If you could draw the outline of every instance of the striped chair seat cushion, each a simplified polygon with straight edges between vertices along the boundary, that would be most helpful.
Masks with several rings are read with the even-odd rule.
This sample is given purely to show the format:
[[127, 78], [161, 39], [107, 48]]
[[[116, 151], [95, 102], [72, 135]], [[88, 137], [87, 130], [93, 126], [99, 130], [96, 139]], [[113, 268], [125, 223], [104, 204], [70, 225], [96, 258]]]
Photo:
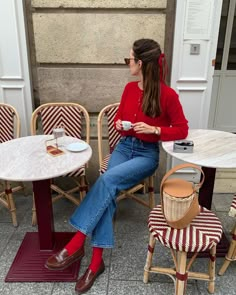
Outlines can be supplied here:
[[234, 217], [236, 217], [236, 195], [235, 195], [232, 202], [229, 213], [229, 216]]
[[165, 219], [162, 213], [161, 205], [157, 205], [150, 213], [148, 223], [149, 230], [156, 239], [165, 246], [175, 250], [189, 252], [197, 252], [204, 251], [211, 248], [215, 245], [219, 243], [222, 233], [222, 226], [220, 221], [214, 213], [202, 207], [199, 215], [192, 220], [191, 224], [187, 228], [181, 229], [176, 229], [172, 228], [167, 224]]
[[105, 172], [106, 172], [108, 165], [109, 160], [111, 156], [111, 154], [107, 154], [104, 158], [101, 165], [100, 169], [100, 173], [103, 174]]
[[81, 166], [78, 170], [77, 168], [76, 170], [69, 173], [65, 175], [62, 176], [65, 177], [78, 177], [84, 175], [85, 175], [85, 165]]

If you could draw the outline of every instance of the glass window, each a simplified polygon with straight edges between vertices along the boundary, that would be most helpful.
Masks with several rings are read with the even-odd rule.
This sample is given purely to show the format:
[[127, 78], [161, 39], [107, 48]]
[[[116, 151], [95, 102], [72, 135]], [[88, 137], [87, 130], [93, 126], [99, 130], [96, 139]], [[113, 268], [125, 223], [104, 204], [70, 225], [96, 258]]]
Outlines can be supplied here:
[[236, 70], [236, 10], [235, 8], [234, 17], [232, 31], [230, 44], [229, 53], [228, 61], [227, 66], [227, 70]]
[[216, 59], [215, 68], [216, 70], [220, 70], [221, 68], [223, 55], [224, 41], [225, 43], [226, 28], [228, 16], [229, 6], [229, 0], [225, 0], [223, 1], [221, 19], [220, 24], [218, 41], [217, 48]]

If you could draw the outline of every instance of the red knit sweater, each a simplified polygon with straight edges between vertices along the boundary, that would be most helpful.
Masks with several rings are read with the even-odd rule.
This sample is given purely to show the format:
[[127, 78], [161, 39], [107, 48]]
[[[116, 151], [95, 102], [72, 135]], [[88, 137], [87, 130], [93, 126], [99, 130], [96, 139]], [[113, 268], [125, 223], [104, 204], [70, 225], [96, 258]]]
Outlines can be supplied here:
[[114, 122], [115, 122], [119, 119], [129, 121], [133, 123], [138, 122], [144, 122], [149, 125], [156, 126], [161, 128], [161, 135], [159, 136], [152, 134], [136, 134], [133, 129], [126, 131], [120, 131], [122, 136], [135, 136], [135, 137], [148, 142], [155, 142], [159, 140], [166, 141], [177, 140], [186, 138], [188, 134], [188, 122], [185, 117], [177, 94], [174, 90], [163, 83], [161, 83], [161, 94], [160, 98], [161, 110], [162, 114], [158, 117], [152, 118], [145, 115], [142, 111], [142, 95], [143, 91], [138, 87], [138, 81], [134, 81], [136, 82], [131, 82], [126, 85], [123, 93], [118, 111], [115, 117]]

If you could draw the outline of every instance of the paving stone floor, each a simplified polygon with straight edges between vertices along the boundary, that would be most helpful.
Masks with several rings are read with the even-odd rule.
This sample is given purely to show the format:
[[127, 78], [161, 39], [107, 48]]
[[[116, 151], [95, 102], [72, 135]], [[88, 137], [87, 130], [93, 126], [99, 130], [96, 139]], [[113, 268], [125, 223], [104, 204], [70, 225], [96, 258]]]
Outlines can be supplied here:
[[[86, 293], [89, 295], [132, 295], [174, 294], [174, 285], [172, 279], [168, 276], [152, 274], [148, 284], [143, 284], [143, 269], [145, 262], [149, 235], [147, 227], [147, 218], [149, 213], [149, 209], [143, 207], [130, 200], [124, 200], [119, 203], [116, 218], [114, 225], [116, 237], [116, 247], [112, 250], [104, 250], [104, 259], [106, 267], [105, 272], [98, 278], [91, 290]], [[15, 198], [17, 209], [17, 216], [19, 224], [18, 228], [13, 227], [8, 211], [0, 205], [0, 294], [5, 295], [11, 294], [12, 295], [66, 295], [75, 294], [74, 287], [75, 283], [7, 283], [3, 281], [13, 260], [19, 246], [26, 232], [30, 232], [37, 231], [37, 227], [31, 227], [31, 220], [32, 196], [17, 195]], [[233, 196], [229, 194], [214, 194], [213, 208], [223, 223], [225, 232], [228, 236], [234, 222], [233, 218], [228, 217], [227, 213]], [[55, 231], [73, 231], [67, 220], [75, 208], [72, 204], [65, 200], [61, 200], [53, 205], [54, 211]], [[232, 262], [224, 276], [216, 276], [216, 281], [215, 294], [236, 294], [235, 288], [236, 278], [236, 264]], [[208, 294], [207, 289], [207, 283], [203, 281], [196, 281], [192, 280], [188, 282], [186, 294], [192, 295], [199, 294]], [[158, 256], [158, 259], [167, 265], [172, 265], [170, 255], [167, 249], [157, 244], [154, 259]], [[80, 274], [84, 272], [89, 262], [91, 253], [89, 241], [86, 244], [86, 256], [81, 263]], [[203, 269], [207, 262], [205, 258], [199, 258], [193, 266], [196, 269]], [[216, 268], [217, 273], [223, 261], [223, 258], [217, 258]]]

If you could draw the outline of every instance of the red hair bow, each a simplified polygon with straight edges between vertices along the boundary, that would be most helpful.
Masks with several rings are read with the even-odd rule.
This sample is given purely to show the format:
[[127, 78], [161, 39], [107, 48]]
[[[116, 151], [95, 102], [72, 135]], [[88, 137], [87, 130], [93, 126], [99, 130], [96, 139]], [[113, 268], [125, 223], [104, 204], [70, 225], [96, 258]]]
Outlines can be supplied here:
[[166, 58], [165, 59], [165, 54], [163, 53], [161, 53], [158, 60], [159, 67], [160, 73], [160, 80], [164, 82], [166, 81], [167, 71], [168, 73]]

